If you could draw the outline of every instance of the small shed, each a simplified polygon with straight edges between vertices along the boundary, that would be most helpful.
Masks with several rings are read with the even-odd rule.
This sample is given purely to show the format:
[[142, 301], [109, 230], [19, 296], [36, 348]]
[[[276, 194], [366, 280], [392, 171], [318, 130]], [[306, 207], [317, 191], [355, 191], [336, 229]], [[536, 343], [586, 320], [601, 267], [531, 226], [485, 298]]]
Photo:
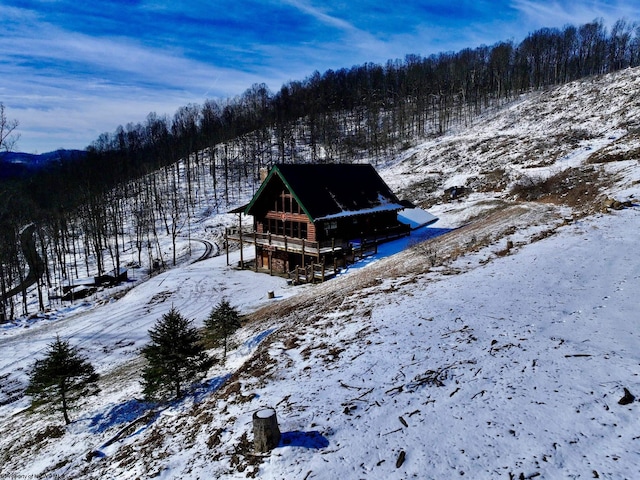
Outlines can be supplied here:
[[113, 284], [124, 282], [128, 281], [128, 270], [123, 267], [119, 267], [121, 268], [116, 268], [102, 275], [95, 277], [95, 281], [96, 285]]
[[65, 301], [72, 301], [82, 299], [92, 295], [98, 290], [95, 286], [85, 285], [77, 285], [79, 286], [72, 287], [65, 291], [65, 292], [60, 298]]

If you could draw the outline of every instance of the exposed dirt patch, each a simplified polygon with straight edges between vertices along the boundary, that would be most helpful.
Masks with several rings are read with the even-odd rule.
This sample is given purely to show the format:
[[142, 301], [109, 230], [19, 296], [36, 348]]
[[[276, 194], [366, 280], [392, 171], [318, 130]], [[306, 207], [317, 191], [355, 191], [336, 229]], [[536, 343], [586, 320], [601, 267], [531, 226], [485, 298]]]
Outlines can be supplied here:
[[511, 192], [517, 199], [527, 201], [540, 201], [569, 206], [580, 211], [592, 209], [600, 195], [600, 188], [608, 182], [607, 176], [603, 170], [590, 166], [585, 167], [569, 168], [545, 178], [538, 178], [530, 176], [525, 176], [512, 188]]
[[595, 152], [589, 156], [586, 162], [592, 164], [615, 162], [640, 159], [640, 146], [636, 146], [640, 143], [640, 129], [635, 128], [625, 135], [611, 144]]

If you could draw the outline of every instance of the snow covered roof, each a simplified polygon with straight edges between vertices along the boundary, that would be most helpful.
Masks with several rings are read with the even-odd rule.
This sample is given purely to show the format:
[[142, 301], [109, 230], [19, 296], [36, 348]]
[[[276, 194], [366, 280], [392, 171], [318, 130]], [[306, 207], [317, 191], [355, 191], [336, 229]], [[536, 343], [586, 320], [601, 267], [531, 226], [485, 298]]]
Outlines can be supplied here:
[[398, 221], [399, 221], [410, 226], [412, 230], [420, 227], [429, 225], [436, 222], [439, 218], [425, 210], [415, 207], [417, 208], [406, 208], [398, 213]]
[[322, 217], [316, 218], [313, 220], [329, 220], [357, 215], [367, 215], [381, 212], [390, 211], [396, 211], [402, 207], [394, 203], [388, 204], [382, 204], [375, 207], [363, 209], [355, 211], [350, 210], [346, 210], [333, 214]]

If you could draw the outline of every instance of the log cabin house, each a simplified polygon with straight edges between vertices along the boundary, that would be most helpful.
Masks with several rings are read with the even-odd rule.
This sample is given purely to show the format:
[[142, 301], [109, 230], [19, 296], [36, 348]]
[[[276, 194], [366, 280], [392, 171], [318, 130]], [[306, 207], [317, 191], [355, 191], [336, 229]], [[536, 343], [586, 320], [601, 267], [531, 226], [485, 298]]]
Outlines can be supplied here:
[[[282, 164], [273, 166], [249, 204], [231, 211], [239, 215], [240, 226], [226, 231], [227, 257], [229, 241], [238, 241], [242, 245], [246, 243], [255, 245], [254, 269], [275, 274], [289, 274], [297, 280], [309, 281], [330, 276], [368, 249], [375, 250], [378, 243], [410, 234], [410, 227], [398, 221], [398, 211], [414, 205], [400, 201], [370, 164]], [[253, 223], [250, 229], [242, 226], [242, 215], [253, 215]], [[240, 266], [246, 266], [241, 254]]]

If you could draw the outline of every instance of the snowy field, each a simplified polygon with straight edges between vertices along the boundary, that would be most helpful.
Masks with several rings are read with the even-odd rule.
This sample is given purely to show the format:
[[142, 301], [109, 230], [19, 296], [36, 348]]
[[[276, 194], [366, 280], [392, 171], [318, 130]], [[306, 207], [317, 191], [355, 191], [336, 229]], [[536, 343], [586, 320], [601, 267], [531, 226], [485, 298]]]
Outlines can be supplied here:
[[[330, 281], [314, 286], [292, 287], [283, 279], [227, 267], [225, 255], [182, 265], [140, 282], [117, 299], [91, 298], [45, 317], [0, 326], [0, 375], [4, 390], [18, 392], [0, 407], [0, 478], [27, 478], [306, 479], [593, 478], [634, 479], [640, 471], [640, 346], [638, 233], [640, 229], [640, 165], [637, 158], [602, 165], [615, 178], [601, 192], [632, 204], [623, 210], [573, 217], [568, 206], [518, 204], [499, 224], [488, 221], [484, 227], [497, 233], [487, 244], [470, 248], [475, 216], [498, 202], [511, 202], [503, 192], [474, 193], [458, 202], [434, 204], [429, 210], [441, 220], [386, 248]], [[140, 400], [140, 349], [147, 341], [147, 330], [172, 306], [199, 325], [221, 298], [226, 298], [251, 320], [238, 332], [227, 364], [212, 368], [203, 384], [181, 402], [161, 407]], [[474, 129], [417, 147], [379, 173], [395, 189], [409, 188], [425, 176], [437, 176], [442, 187], [461, 185], [499, 160], [490, 148], [485, 157], [471, 157], [471, 137], [493, 141], [517, 112], [522, 123], [512, 125], [510, 168], [519, 172], [528, 166], [516, 160], [532, 147], [529, 143], [561, 125], [552, 108], [538, 97], [517, 104]], [[57, 335], [80, 347], [102, 376], [102, 393], [71, 414], [74, 421], [66, 430], [59, 415], [26, 412], [30, 400], [20, 395], [28, 368]], [[579, 104], [559, 112], [594, 134], [592, 139], [554, 153], [556, 160], [526, 170], [545, 176], [567, 167], [582, 165], [593, 153], [639, 147], [627, 122], [639, 109], [618, 113], [604, 111], [608, 122], [598, 121]], [[269, 455], [257, 456], [250, 450], [252, 413], [267, 406], [277, 411], [282, 441]], [[595, 96], [591, 103], [620, 104], [638, 84], [638, 71], [613, 76], [600, 88], [624, 98]], [[463, 253], [433, 264], [417, 242], [436, 236], [442, 258], [459, 243], [468, 245]], [[546, 94], [555, 104], [580, 90], [580, 83]], [[626, 388], [638, 398], [627, 405], [619, 404]], [[467, 156], [443, 154], [467, 147]], [[515, 246], [505, 251], [507, 239]]]

